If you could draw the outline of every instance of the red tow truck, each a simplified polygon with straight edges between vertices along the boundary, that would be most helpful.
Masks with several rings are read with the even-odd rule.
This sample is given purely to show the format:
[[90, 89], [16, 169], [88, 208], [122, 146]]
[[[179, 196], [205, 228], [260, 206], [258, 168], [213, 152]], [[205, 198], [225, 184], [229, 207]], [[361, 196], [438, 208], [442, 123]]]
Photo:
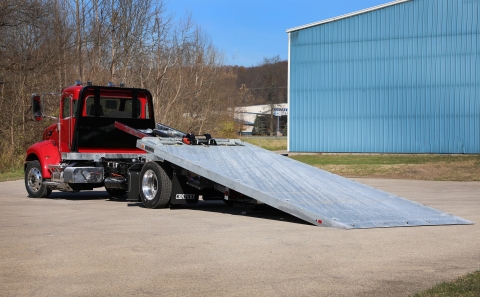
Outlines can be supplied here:
[[[29, 196], [33, 198], [48, 197], [52, 191], [75, 192], [103, 187], [112, 197], [120, 197], [128, 194], [127, 201], [142, 201], [147, 208], [162, 208], [185, 204], [197, 203], [201, 194], [204, 200], [221, 200], [230, 194], [229, 189], [153, 155], [144, 149], [138, 147], [137, 140], [144, 137], [158, 137], [173, 145], [185, 145], [189, 146], [202, 145], [210, 146], [218, 144], [208, 133], [199, 137], [189, 133], [185, 133], [155, 122], [152, 95], [147, 89], [126, 88], [122, 85], [94, 86], [89, 81], [86, 85], [77, 81], [74, 85], [66, 88], [60, 93], [32, 94], [32, 108], [34, 120], [40, 121], [44, 118], [53, 118], [57, 122], [44, 129], [43, 140], [28, 147], [25, 162], [25, 186]], [[45, 114], [45, 96], [57, 96], [60, 101], [59, 118]]]
[[[128, 168], [137, 164], [144, 165], [145, 151], [136, 147], [137, 137], [115, 128], [115, 121], [135, 129], [152, 131], [155, 127], [154, 112], [151, 93], [147, 90], [120, 86], [93, 86], [90, 82], [85, 85], [77, 81], [75, 85], [65, 88], [61, 93], [48, 95], [58, 96], [60, 100], [59, 119], [55, 118], [57, 122], [47, 127], [43, 134], [43, 140], [34, 144], [28, 148], [25, 161], [25, 186], [30, 197], [48, 197], [53, 190], [72, 192], [104, 187], [111, 196], [122, 196], [127, 193], [129, 184]], [[44, 94], [32, 94], [32, 108], [34, 119], [40, 121], [45, 117], [53, 118], [44, 114]]]
[[[43, 133], [43, 140], [34, 144], [28, 148], [25, 163], [25, 187], [30, 197], [37, 198], [48, 197], [53, 190], [72, 192], [104, 187], [111, 196], [118, 197], [129, 193], [128, 199], [137, 201], [143, 196], [147, 195], [146, 203], [148, 207], [168, 207], [170, 200], [166, 199], [161, 203], [151, 203], [152, 200], [156, 201], [161, 192], [160, 176], [151, 173], [159, 173], [160, 166], [169, 166], [160, 162], [151, 162], [157, 170], [148, 172], [143, 191], [140, 191], [139, 176], [146, 162], [146, 152], [136, 147], [136, 143], [139, 137], [156, 135], [166, 137], [186, 137], [183, 133], [163, 125], [155, 124], [152, 96], [148, 90], [109, 85], [110, 86], [93, 86], [90, 82], [85, 85], [77, 81], [75, 85], [66, 88], [60, 93], [32, 94], [32, 108], [34, 120], [40, 121], [45, 117], [54, 118], [57, 122], [47, 127]], [[58, 119], [44, 114], [44, 99], [46, 95], [60, 97], [60, 110]], [[210, 144], [215, 141], [209, 138]], [[171, 171], [170, 167], [165, 170]]]

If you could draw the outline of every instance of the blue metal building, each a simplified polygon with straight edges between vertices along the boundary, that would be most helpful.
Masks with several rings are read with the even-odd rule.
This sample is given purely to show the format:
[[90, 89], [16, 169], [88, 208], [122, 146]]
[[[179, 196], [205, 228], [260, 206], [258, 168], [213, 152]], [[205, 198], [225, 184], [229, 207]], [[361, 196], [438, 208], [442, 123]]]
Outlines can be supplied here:
[[473, 154], [480, 153], [480, 0], [399, 0], [347, 15], [287, 30], [289, 41], [289, 102], [288, 139], [289, 151], [304, 152], [416, 153], [460, 153]]

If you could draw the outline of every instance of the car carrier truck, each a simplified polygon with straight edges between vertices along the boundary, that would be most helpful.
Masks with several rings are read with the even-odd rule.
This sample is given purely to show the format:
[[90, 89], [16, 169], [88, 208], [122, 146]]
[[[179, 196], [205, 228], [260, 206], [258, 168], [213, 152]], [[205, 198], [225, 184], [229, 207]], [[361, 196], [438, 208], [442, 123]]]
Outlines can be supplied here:
[[[33, 198], [48, 197], [53, 190], [75, 192], [102, 187], [113, 197], [128, 195], [127, 200], [142, 202], [147, 208], [165, 208], [194, 203], [198, 203], [200, 197], [204, 200], [215, 199], [222, 200], [231, 205], [266, 205], [286, 212], [315, 225], [342, 228], [365, 228], [430, 225], [472, 224], [472, 222], [367, 186], [313, 167], [235, 139], [216, 139], [207, 134], [199, 136], [182, 132], [162, 124], [156, 124], [151, 93], [147, 90], [120, 86], [94, 86], [90, 83], [84, 84], [78, 82], [57, 94], [48, 93], [59, 98], [59, 116], [43, 133], [43, 140], [28, 147], [25, 162], [25, 186], [29, 196]], [[44, 114], [45, 94], [35, 93], [32, 97], [32, 110], [34, 119], [38, 121], [51, 116]]]

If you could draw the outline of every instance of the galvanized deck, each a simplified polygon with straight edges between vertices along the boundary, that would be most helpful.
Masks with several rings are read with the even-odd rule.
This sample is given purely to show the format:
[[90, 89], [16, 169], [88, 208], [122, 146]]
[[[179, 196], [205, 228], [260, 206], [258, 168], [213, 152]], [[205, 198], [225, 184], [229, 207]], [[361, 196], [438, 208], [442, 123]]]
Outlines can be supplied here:
[[146, 137], [137, 141], [137, 147], [142, 148], [160, 158], [168, 161], [234, 190], [251, 197], [315, 225], [342, 228], [369, 228], [407, 226], [473, 224], [469, 221], [376, 189], [271, 152], [237, 140], [238, 146], [204, 146], [175, 145], [172, 141], [163, 141], [159, 138]]

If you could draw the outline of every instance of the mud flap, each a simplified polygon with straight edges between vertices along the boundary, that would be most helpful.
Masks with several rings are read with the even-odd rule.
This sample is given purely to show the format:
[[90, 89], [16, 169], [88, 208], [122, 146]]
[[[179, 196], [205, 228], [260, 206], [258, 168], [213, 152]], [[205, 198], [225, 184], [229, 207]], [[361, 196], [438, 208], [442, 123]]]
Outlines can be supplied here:
[[141, 201], [140, 198], [140, 178], [141, 168], [143, 168], [139, 165], [137, 164], [129, 168], [128, 175], [128, 192], [127, 201], [133, 201], [137, 202]]
[[200, 191], [188, 185], [187, 184], [187, 177], [183, 175], [176, 174], [176, 170], [174, 170], [172, 176], [172, 195], [171, 193], [170, 203], [175, 205], [190, 204], [194, 204], [198, 203]]

